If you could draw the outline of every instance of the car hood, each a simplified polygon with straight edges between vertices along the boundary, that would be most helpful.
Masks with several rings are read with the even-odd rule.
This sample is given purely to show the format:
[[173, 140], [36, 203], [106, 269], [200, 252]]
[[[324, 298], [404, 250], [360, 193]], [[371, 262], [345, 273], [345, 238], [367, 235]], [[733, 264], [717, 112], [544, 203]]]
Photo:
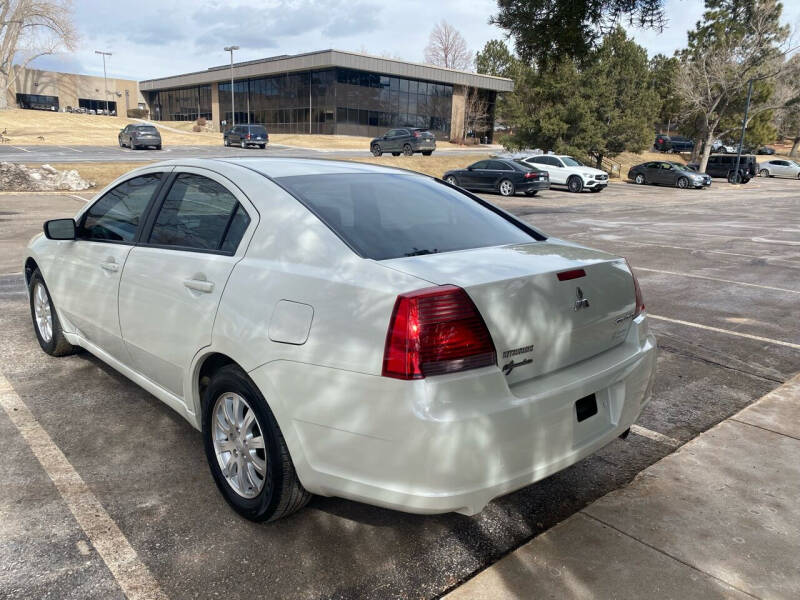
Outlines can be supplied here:
[[579, 167], [565, 167], [575, 172], [586, 173], [593, 175], [608, 175], [608, 173], [600, 169], [595, 168], [586, 166]]

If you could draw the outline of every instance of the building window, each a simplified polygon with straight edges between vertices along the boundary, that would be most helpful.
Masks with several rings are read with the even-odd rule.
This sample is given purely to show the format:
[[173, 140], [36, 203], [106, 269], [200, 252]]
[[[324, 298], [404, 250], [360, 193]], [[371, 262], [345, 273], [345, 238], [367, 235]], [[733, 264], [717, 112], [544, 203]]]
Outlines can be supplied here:
[[[101, 112], [106, 110], [106, 100], [78, 98], [79, 108], [85, 109], [89, 111]], [[115, 101], [108, 101], [107, 105], [109, 113], [116, 114], [117, 106]]]
[[55, 111], [59, 111], [59, 100], [57, 96], [51, 96], [41, 95], [16, 93], [16, 101], [20, 108], [27, 109], [48, 110]]
[[154, 98], [151, 103], [152, 115], [155, 120], [170, 121], [194, 121], [200, 118], [211, 119], [211, 85], [205, 85], [196, 87], [162, 90], [154, 94]]

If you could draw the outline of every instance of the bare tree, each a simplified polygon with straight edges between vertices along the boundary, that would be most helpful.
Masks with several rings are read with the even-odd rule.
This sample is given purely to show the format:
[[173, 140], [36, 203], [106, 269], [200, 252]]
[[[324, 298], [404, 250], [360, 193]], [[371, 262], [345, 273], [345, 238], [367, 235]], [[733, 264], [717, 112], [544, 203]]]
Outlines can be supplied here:
[[796, 54], [788, 62], [785, 76], [776, 81], [775, 95], [777, 100], [781, 101], [785, 108], [775, 114], [775, 123], [778, 134], [781, 138], [789, 138], [792, 142], [792, 147], [789, 154], [790, 157], [797, 157], [800, 150], [800, 54]]
[[76, 39], [76, 35], [72, 21], [72, 8], [70, 0], [0, 0], [0, 109], [7, 108], [8, 90], [15, 85], [17, 74], [15, 69], [23, 69], [36, 58], [54, 53], [61, 48], [72, 50]]
[[462, 35], [450, 24], [443, 20], [432, 29], [429, 39], [429, 42], [424, 51], [425, 63], [458, 70], [470, 70], [473, 64], [473, 58]]
[[485, 132], [488, 128], [494, 126], [489, 121], [491, 116], [489, 110], [488, 102], [482, 98], [478, 90], [474, 88], [468, 88], [466, 92], [465, 99], [464, 127], [462, 139], [465, 139], [470, 132], [477, 138], [479, 134]]
[[[767, 10], [756, 11], [752, 19], [744, 25], [746, 32], [741, 36], [731, 36], [722, 39], [712, 46], [684, 56], [676, 81], [676, 93], [683, 102], [685, 119], [697, 123], [705, 145], [700, 156], [699, 171], [705, 170], [714, 140], [736, 131], [741, 125], [741, 121], [736, 122], [735, 115], [741, 108], [741, 102], [750, 81], [774, 80], [785, 74], [790, 63], [784, 59], [791, 50], [786, 45], [787, 37], [775, 33], [773, 16]], [[748, 114], [748, 122], [765, 111], [785, 108], [785, 101], [779, 98], [772, 98], [762, 102], [754, 101]], [[784, 43], [783, 47], [773, 46], [776, 39]]]

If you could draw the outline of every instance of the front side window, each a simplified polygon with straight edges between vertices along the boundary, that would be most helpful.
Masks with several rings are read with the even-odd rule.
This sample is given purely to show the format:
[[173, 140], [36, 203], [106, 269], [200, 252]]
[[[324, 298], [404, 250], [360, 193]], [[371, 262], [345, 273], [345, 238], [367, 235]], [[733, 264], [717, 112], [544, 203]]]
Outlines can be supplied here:
[[463, 193], [428, 178], [414, 175], [361, 173], [355, 174], [338, 174], [289, 176], [277, 178], [278, 182], [298, 198], [362, 257], [378, 260], [501, 245], [531, 243], [543, 238]]
[[155, 245], [200, 250], [234, 252], [249, 223], [249, 218], [236, 199], [224, 186], [206, 177], [188, 173], [181, 173], [175, 180], [160, 209], [147, 243]]
[[477, 170], [488, 169], [488, 167], [489, 161], [479, 161], [470, 166], [473, 170]]
[[162, 173], [154, 173], [132, 178], [114, 188], [97, 201], [85, 214], [79, 232], [79, 237], [83, 239], [97, 241], [134, 242], [142, 216], [161, 180]]

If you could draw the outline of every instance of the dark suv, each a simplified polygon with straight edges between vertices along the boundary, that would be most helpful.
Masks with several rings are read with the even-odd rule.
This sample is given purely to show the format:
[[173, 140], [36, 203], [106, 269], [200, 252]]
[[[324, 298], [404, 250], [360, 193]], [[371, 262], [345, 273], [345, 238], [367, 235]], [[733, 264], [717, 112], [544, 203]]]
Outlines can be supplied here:
[[694, 141], [688, 138], [680, 136], [669, 136], [660, 134], [655, 137], [654, 148], [657, 150], [663, 152], [672, 152], [676, 153], [685, 152], [690, 152], [694, 147]]
[[263, 125], [250, 125], [244, 124], [242, 125], [236, 125], [223, 134], [223, 142], [225, 146], [239, 145], [243, 148], [250, 146], [258, 146], [262, 149], [265, 148], [269, 140], [268, 132]]
[[[713, 155], [709, 157], [705, 173], [712, 177], [719, 178], [730, 178], [734, 171], [736, 163], [736, 155], [724, 154], [720, 155]], [[755, 156], [751, 155], [741, 155], [739, 169], [742, 176], [742, 182], [745, 182], [754, 177], [758, 172], [758, 164]], [[699, 165], [695, 163], [687, 165], [691, 168], [697, 169]]]
[[434, 134], [423, 128], [398, 128], [390, 130], [381, 137], [373, 139], [370, 143], [370, 150], [375, 157], [381, 156], [385, 152], [389, 152], [394, 156], [398, 156], [402, 152], [405, 156], [410, 156], [419, 151], [426, 156], [431, 155], [436, 147], [436, 139]]

